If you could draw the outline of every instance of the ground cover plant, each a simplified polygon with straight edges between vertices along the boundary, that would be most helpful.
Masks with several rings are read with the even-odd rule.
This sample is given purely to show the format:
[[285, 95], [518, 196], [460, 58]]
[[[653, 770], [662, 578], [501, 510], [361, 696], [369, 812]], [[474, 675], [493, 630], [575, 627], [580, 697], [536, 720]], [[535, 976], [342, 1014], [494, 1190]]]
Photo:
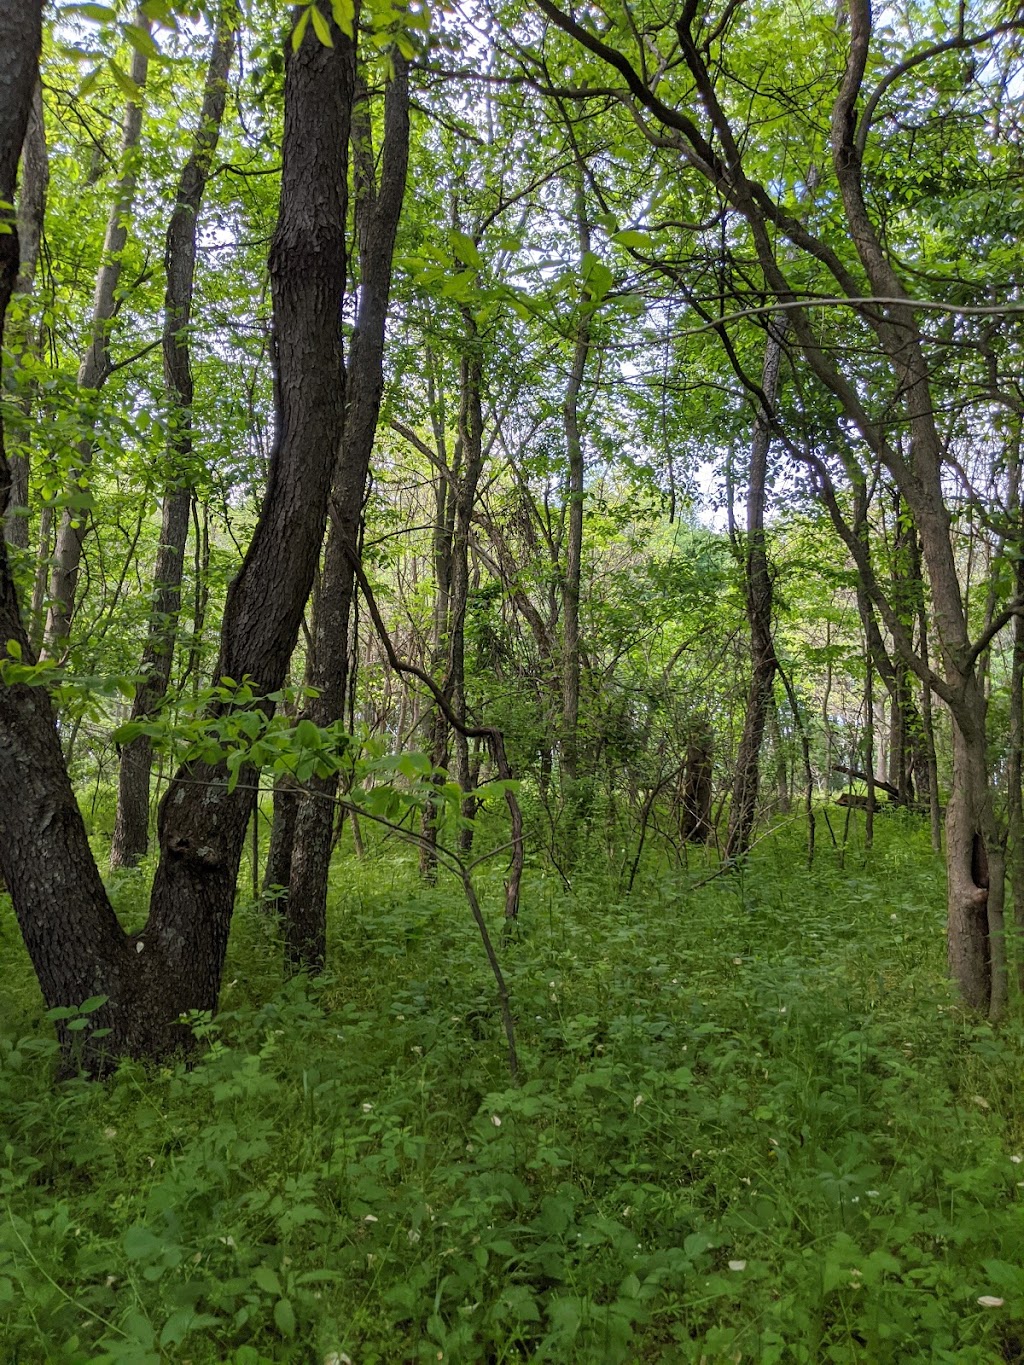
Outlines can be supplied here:
[[[1020, 1099], [1024, 1031], [1014, 1019], [997, 1028], [962, 1013], [944, 976], [937, 863], [917, 820], [881, 820], [873, 851], [822, 849], [808, 872], [791, 829], [764, 839], [744, 869], [694, 890], [652, 856], [625, 898], [605, 873], [580, 876], [572, 894], [537, 867], [528, 872], [520, 934], [502, 953], [518, 1027], [522, 1083], [509, 1085], [494, 989], [468, 911], [453, 885], [422, 886], [413, 855], [381, 845], [335, 863], [331, 894], [334, 969], [318, 982], [280, 979], [277, 920], [256, 903], [238, 910], [221, 1015], [192, 1022], [201, 1044], [192, 1064], [124, 1065], [106, 1084], [52, 1079], [58, 1052], [8, 912], [0, 921], [9, 975], [1, 1014], [0, 1343], [10, 1362], [352, 1362], [1006, 1361], [1024, 1352], [1024, 1137]], [[496, 877], [484, 898], [496, 914], [502, 889]], [[142, 893], [127, 880], [121, 910]]]
[[0, 1363], [498, 1362], [1024, 1361], [1020, 1196], [1024, 1180], [1024, 338], [1023, 10], [1000, 0], [871, 7], [867, 0], [295, 0], [0, 0], [0, 1011]]

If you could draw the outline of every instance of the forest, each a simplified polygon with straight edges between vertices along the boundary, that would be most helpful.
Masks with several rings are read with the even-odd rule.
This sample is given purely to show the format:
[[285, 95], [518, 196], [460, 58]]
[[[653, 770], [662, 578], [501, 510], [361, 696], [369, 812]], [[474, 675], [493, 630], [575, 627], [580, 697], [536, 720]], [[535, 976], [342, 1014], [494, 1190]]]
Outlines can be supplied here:
[[1002, 0], [605, 0], [247, 0], [0, 0], [0, 1148], [0, 1365], [401, 1365], [408, 1363], [1024, 1362], [1024, 14]]

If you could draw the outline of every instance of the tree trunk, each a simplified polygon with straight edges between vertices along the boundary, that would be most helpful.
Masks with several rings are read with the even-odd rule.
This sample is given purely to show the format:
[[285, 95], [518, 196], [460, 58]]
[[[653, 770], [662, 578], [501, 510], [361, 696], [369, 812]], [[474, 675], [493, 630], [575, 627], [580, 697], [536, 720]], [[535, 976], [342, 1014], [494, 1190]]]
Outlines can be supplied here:
[[[100, 267], [96, 277], [90, 340], [79, 367], [77, 386], [83, 398], [83, 425], [87, 428], [78, 445], [78, 467], [69, 480], [67, 495], [79, 505], [66, 505], [60, 519], [50, 587], [50, 599], [43, 643], [43, 654], [50, 659], [63, 655], [75, 606], [78, 577], [89, 518], [87, 510], [88, 487], [85, 475], [93, 456], [93, 429], [97, 418], [94, 407], [87, 417], [85, 410], [105, 384], [111, 371], [110, 334], [117, 307], [117, 293], [121, 277], [123, 253], [127, 243], [128, 227], [135, 200], [143, 110], [141, 98], [148, 72], [148, 55], [140, 48], [133, 48], [130, 76], [140, 93], [138, 100], [131, 98], [126, 105], [123, 122], [120, 171], [108, 219]], [[136, 20], [148, 33], [149, 21], [140, 12]]]
[[[444, 398], [443, 386], [435, 387], [431, 365], [432, 357], [427, 353], [427, 381], [428, 399], [440, 470], [435, 486], [435, 514], [432, 541], [432, 562], [435, 586], [431, 672], [440, 672], [447, 657], [452, 545], [454, 530], [454, 485], [460, 474], [462, 455], [461, 440], [457, 442], [450, 467], [446, 457]], [[437, 808], [427, 804], [421, 817], [419, 859], [420, 876], [431, 886], [437, 880]], [[428, 751], [434, 768], [446, 768], [449, 760], [447, 721], [439, 709], [433, 706], [429, 712], [426, 729]]]
[[[312, 649], [306, 681], [319, 692], [309, 704], [305, 715], [320, 727], [344, 720], [348, 678], [348, 640], [363, 502], [383, 392], [385, 327], [391, 286], [392, 259], [405, 188], [409, 145], [408, 67], [402, 56], [394, 55], [394, 77], [386, 90], [383, 162], [379, 190], [376, 184], [366, 95], [363, 91], [362, 117], [352, 120], [360, 275], [357, 317], [348, 369], [348, 393], [340, 458], [335, 472], [323, 569], [312, 624]], [[295, 816], [284, 924], [286, 955], [291, 968], [313, 972], [321, 970], [326, 952], [326, 905], [338, 775], [309, 778], [307, 794], [299, 794]]]
[[747, 851], [756, 813], [760, 776], [760, 753], [777, 664], [773, 635], [773, 585], [766, 552], [764, 522], [767, 488], [767, 460], [771, 438], [772, 411], [778, 391], [780, 363], [786, 324], [783, 317], [775, 317], [769, 325], [761, 384], [764, 406], [758, 409], [752, 437], [747, 499], [747, 525], [745, 565], [746, 608], [751, 640], [751, 677], [733, 787], [725, 852], [726, 860], [735, 860]]
[[[255, 794], [247, 775], [229, 792], [226, 769], [196, 762], [184, 765], [172, 782], [159, 811], [161, 851], [146, 927], [131, 939], [122, 932], [102, 886], [62, 759], [51, 707], [44, 688], [6, 685], [0, 687], [0, 862], [47, 1005], [75, 1005], [98, 993], [109, 999], [91, 1018], [112, 1033], [96, 1044], [90, 1061], [98, 1068], [107, 1054], [160, 1055], [188, 1037], [178, 1022], [183, 1013], [216, 1009], [243, 841]], [[340, 329], [346, 272], [347, 147], [354, 80], [354, 44], [333, 26], [333, 48], [308, 33], [297, 53], [287, 44], [281, 209], [270, 257], [276, 348], [275, 398], [277, 431], [264, 504], [246, 558], [227, 596], [216, 677], [247, 678], [258, 699], [278, 690], [284, 680], [312, 582], [341, 427], [344, 390]], [[24, 640], [5, 555], [0, 554], [0, 639]], [[8, 54], [0, 40], [0, 65]]]
[[[561, 749], [562, 772], [569, 788], [578, 776], [578, 737], [580, 690], [580, 604], [584, 517], [584, 457], [579, 418], [579, 403], [591, 342], [591, 297], [586, 290], [580, 302], [572, 360], [563, 406], [563, 422], [568, 462], [566, 562], [562, 592], [563, 637]], [[578, 248], [582, 265], [591, 253], [591, 235], [587, 218], [581, 168], [577, 167], [578, 180], [575, 197]]]
[[712, 777], [713, 733], [709, 724], [705, 724], [690, 737], [685, 763], [680, 824], [680, 836], [684, 841], [703, 844], [707, 843], [713, 834], [711, 811], [712, 807]]
[[[124, 938], [102, 886], [64, 763], [49, 696], [44, 688], [0, 682], [0, 873], [7, 886], [48, 1006], [81, 1003], [96, 994], [109, 992], [112, 979], [124, 985], [128, 960]], [[37, 74], [41, 35], [41, 5], [0, 5], [0, 203], [14, 203], [19, 153], [25, 137]], [[33, 657], [21, 620], [5, 542], [0, 539], [0, 651], [5, 662]], [[0, 233], [0, 345], [9, 301], [20, 269], [17, 227], [11, 210], [0, 208], [0, 221], [11, 229]], [[12, 481], [0, 425], [0, 515], [6, 512]]]
[[[44, 219], [49, 176], [49, 166], [45, 132], [41, 87], [37, 84], [34, 94], [22, 154], [22, 175], [17, 207], [17, 229], [19, 245], [19, 267], [14, 293], [27, 297], [33, 292]], [[4, 522], [4, 535], [10, 547], [26, 552], [29, 547], [29, 460], [28, 453], [9, 455], [11, 478], [11, 490]], [[18, 371], [25, 356], [38, 351], [38, 340], [33, 341], [31, 320], [27, 317], [21, 321], [17, 337], [9, 337], [8, 347], [13, 357], [10, 376], [5, 379], [4, 388], [17, 396], [19, 386]], [[24, 392], [17, 401], [26, 420], [31, 412], [31, 396]], [[28, 442], [23, 440], [22, 444], [27, 453]]]
[[[466, 724], [465, 632], [469, 594], [469, 548], [472, 523], [484, 461], [482, 391], [482, 361], [476, 325], [468, 309], [463, 309], [465, 333], [460, 368], [460, 395], [459, 432], [463, 455], [461, 472], [454, 489], [454, 531], [452, 541], [448, 638], [448, 660], [444, 691], [457, 718]], [[465, 794], [471, 786], [467, 735], [455, 731], [453, 776]]]
[[[1010, 688], [1009, 729], [1009, 750], [1007, 766], [1008, 867], [1012, 899], [1016, 948], [1016, 976], [1018, 993], [1024, 994], [1024, 813], [1022, 795], [1022, 761], [1024, 757], [1024, 617], [1016, 616], [1013, 626], [1013, 646]], [[1019, 548], [1015, 568], [1016, 590], [1018, 596], [1024, 595], [1024, 559]]]
[[[165, 258], [167, 274], [162, 342], [164, 377], [169, 409], [168, 481], [163, 496], [161, 533], [156, 556], [150, 622], [129, 722], [141, 722], [157, 710], [167, 692], [176, 642], [184, 562], [193, 496], [191, 471], [193, 379], [191, 374], [189, 327], [191, 323], [199, 216], [224, 113], [229, 69], [235, 44], [235, 5], [230, 1], [219, 12], [206, 78], [200, 118], [192, 151], [182, 171], [166, 238]], [[123, 747], [120, 758], [117, 808], [110, 857], [111, 867], [134, 866], [146, 853], [148, 841], [149, 790], [153, 743], [147, 735], [138, 735]]]

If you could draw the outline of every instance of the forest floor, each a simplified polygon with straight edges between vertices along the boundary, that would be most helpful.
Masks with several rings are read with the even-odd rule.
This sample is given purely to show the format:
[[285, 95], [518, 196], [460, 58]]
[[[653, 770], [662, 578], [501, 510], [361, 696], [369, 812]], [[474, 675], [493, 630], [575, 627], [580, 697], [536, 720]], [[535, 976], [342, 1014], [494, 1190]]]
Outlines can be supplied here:
[[[125, 1065], [109, 1083], [54, 1082], [55, 1048], [7, 902], [0, 911], [5, 982], [0, 1020], [0, 1362], [37, 1365], [298, 1362], [321, 1365], [421, 1362], [991, 1362], [1024, 1360], [1024, 1027], [1014, 1019], [997, 1030], [961, 1015], [945, 982], [942, 873], [919, 821], [880, 818], [873, 852], [820, 845], [810, 872], [795, 828], [763, 840], [745, 871], [685, 889], [698, 876], [649, 861], [626, 898], [596, 857], [581, 857], [570, 895], [553, 873], [528, 872], [518, 941], [502, 950], [517, 1022], [522, 1079], [511, 1085], [492, 980], [459, 886], [422, 887], [413, 853], [389, 843], [363, 860], [343, 856], [333, 870], [331, 975], [314, 986], [281, 983], [274, 917], [252, 905], [238, 908], [221, 1016], [196, 1027], [207, 1041], [196, 1064], [151, 1070]], [[113, 886], [128, 917], [142, 904], [142, 876]], [[498, 932], [499, 869], [480, 878]]]

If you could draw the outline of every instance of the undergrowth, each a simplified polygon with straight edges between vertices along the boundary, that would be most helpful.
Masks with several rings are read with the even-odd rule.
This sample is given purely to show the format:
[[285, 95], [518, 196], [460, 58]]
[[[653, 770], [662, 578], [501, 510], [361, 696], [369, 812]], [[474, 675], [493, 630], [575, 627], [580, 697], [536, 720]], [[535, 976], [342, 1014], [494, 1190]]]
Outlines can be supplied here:
[[[389, 844], [362, 860], [343, 858], [333, 872], [331, 974], [320, 983], [281, 985], [274, 917], [256, 905], [238, 909], [221, 1015], [194, 1023], [203, 1045], [194, 1064], [151, 1070], [126, 1064], [109, 1083], [55, 1082], [55, 1045], [8, 907], [0, 913], [0, 943], [8, 969], [0, 1015], [0, 1360], [106, 1365], [463, 1362], [990, 1362], [1024, 1360], [1022, 1027], [1013, 1021], [997, 1030], [960, 1014], [945, 983], [941, 873], [916, 822], [881, 820], [872, 856], [820, 849], [812, 872], [802, 871], [795, 833], [764, 841], [745, 870], [688, 892], [683, 874], [649, 862], [624, 900], [594, 859], [582, 859], [572, 895], [537, 868], [526, 877], [519, 937], [502, 952], [516, 1015], [523, 1079], [509, 1084], [494, 987], [458, 887], [423, 888], [412, 856]], [[141, 877], [117, 883], [118, 908], [129, 918], [143, 902]], [[501, 872], [481, 885], [498, 928]]]

